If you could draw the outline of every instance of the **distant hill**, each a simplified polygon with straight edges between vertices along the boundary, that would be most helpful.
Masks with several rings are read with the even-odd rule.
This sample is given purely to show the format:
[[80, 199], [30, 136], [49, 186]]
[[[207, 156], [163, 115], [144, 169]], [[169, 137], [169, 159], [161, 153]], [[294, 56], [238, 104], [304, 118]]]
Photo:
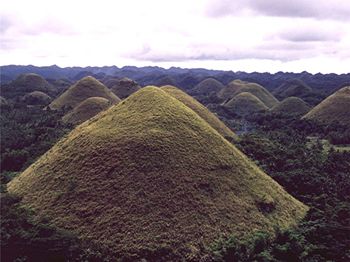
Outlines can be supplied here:
[[312, 88], [303, 81], [299, 79], [290, 79], [286, 81], [276, 89], [274, 90], [273, 94], [278, 98], [285, 99], [283, 98], [292, 97], [297, 97], [302, 98], [306, 96], [312, 92]]
[[90, 97], [85, 100], [79, 104], [72, 110], [62, 117], [63, 122], [70, 123], [76, 125], [81, 123], [93, 117], [102, 111], [105, 110], [111, 106], [112, 104], [108, 99], [101, 97]]
[[346, 86], [348, 87], [344, 87], [328, 97], [315, 107], [302, 118], [308, 119], [329, 124], [335, 121], [347, 126], [350, 127], [350, 116], [349, 112], [350, 104], [350, 86]]
[[225, 87], [222, 83], [217, 80], [213, 78], [208, 78], [204, 80], [203, 80], [192, 89], [190, 90], [191, 94], [199, 94], [208, 95], [213, 93], [217, 93], [222, 89]]
[[257, 112], [264, 111], [268, 110], [268, 107], [258, 98], [251, 93], [247, 92], [242, 92], [235, 96], [226, 103], [224, 105], [225, 107], [233, 112], [238, 115], [245, 116], [243, 115], [248, 115]]
[[23, 96], [22, 100], [25, 104], [30, 105], [47, 105], [51, 102], [52, 98], [50, 96], [43, 92], [39, 91], [34, 91], [30, 93], [29, 93], [24, 96]]
[[115, 94], [120, 98], [123, 99], [129, 96], [133, 93], [139, 90], [141, 87], [138, 83], [130, 79], [125, 77], [126, 78], [119, 79], [111, 78], [105, 81], [104, 84]]
[[77, 127], [31, 166], [9, 183], [8, 191], [23, 198], [21, 204], [32, 209], [38, 217], [46, 217], [54, 225], [72, 232], [87, 244], [94, 244], [104, 249], [117, 260], [128, 261], [184, 261], [190, 259], [197, 262], [208, 257], [209, 249], [217, 240], [233, 235], [240, 239], [254, 232], [262, 230], [273, 235], [277, 229], [284, 230], [297, 224], [305, 215], [308, 208], [295, 199], [193, 111], [178, 100], [159, 88], [145, 87], [101, 114]]
[[305, 114], [310, 111], [311, 107], [305, 102], [300, 98], [296, 97], [289, 97], [285, 99], [282, 102], [275, 106], [271, 109], [271, 112], [279, 114], [293, 115], [297, 115], [301, 116]]
[[237, 139], [237, 137], [235, 133], [230, 129], [215, 115], [208, 109], [192, 97], [179, 89], [173, 86], [163, 86], [161, 89], [183, 103], [194, 111], [223, 136], [227, 138], [233, 139]]
[[31, 73], [27, 73], [29, 74], [22, 74], [15, 79], [15, 80], [10, 83], [12, 90], [19, 91], [26, 93], [29, 93], [35, 91], [39, 91], [43, 92], [48, 93], [54, 92], [54, 88], [41, 76], [37, 74]]
[[86, 99], [90, 97], [101, 97], [105, 98], [114, 104], [120, 101], [118, 97], [104, 85], [93, 77], [88, 76], [80, 80], [73, 85], [60, 96], [53, 101], [49, 106], [52, 109], [56, 110], [58, 109], [69, 108], [73, 109], [75, 107], [80, 103]]
[[258, 84], [239, 80], [235, 80], [231, 82], [225, 87], [225, 88], [218, 92], [218, 97], [226, 101], [243, 92], [247, 92], [252, 94], [256, 97], [260, 99], [266, 106], [270, 108], [278, 104], [279, 103], [277, 99], [268, 91], [265, 88]]

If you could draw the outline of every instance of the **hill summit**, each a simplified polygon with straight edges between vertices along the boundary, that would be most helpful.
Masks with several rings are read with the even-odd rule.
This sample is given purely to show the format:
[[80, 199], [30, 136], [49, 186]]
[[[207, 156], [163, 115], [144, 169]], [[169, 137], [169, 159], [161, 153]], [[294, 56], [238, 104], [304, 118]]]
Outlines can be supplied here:
[[96, 115], [102, 111], [107, 109], [108, 108], [112, 105], [110, 101], [108, 99], [101, 97], [90, 97], [85, 100], [79, 104], [72, 110], [65, 115], [64, 115], [62, 119], [64, 122], [74, 124], [74, 125], [79, 124], [91, 118]]
[[51, 93], [55, 90], [54, 89], [43, 77], [37, 74], [32, 73], [28, 73], [26, 74], [22, 74], [17, 77], [14, 81], [12, 81], [11, 85], [14, 90], [21, 91], [27, 93], [29, 93], [35, 91], [40, 91], [46, 93]]
[[217, 80], [213, 78], [208, 78], [206, 79], [205, 79], [199, 83], [192, 89], [191, 88], [191, 93], [196, 94], [203, 94], [208, 95], [214, 93], [216, 94], [217, 93], [222, 89], [225, 87], [222, 83]]
[[248, 115], [256, 112], [263, 111], [267, 110], [268, 108], [261, 100], [252, 94], [248, 92], [242, 92], [235, 96], [230, 100], [226, 103], [223, 105], [227, 108], [233, 112], [239, 115]]
[[339, 122], [339, 123], [350, 127], [350, 117], [349, 113], [350, 103], [350, 86], [342, 88], [333, 94], [328, 97], [306, 114], [303, 118], [325, 123], [329, 124], [335, 121]]
[[271, 109], [271, 112], [279, 114], [294, 115], [298, 116], [297, 115], [301, 116], [305, 114], [310, 111], [311, 107], [305, 102], [300, 98], [296, 97], [289, 97], [285, 99], [282, 102], [275, 106]]
[[284, 229], [296, 224], [305, 214], [307, 208], [301, 203], [285, 192], [273, 179], [268, 176], [191, 109], [161, 89], [154, 87], [146, 87], [92, 119], [81, 124], [9, 184], [8, 188], [9, 192], [21, 196], [23, 204], [33, 209], [38, 216], [47, 216], [54, 225], [74, 232], [82, 239], [103, 247], [121, 260], [135, 260], [143, 258], [147, 260], [179, 261], [190, 260], [198, 261], [208, 253], [208, 247], [217, 239], [235, 234], [240, 237], [258, 230], [263, 230], [273, 233], [276, 228]]
[[96, 79], [90, 76], [88, 76], [83, 78], [70, 87], [60, 96], [53, 101], [49, 106], [50, 108], [55, 110], [65, 108], [70, 108], [72, 109], [80, 103], [86, 99], [90, 97], [102, 97], [107, 99], [113, 104], [117, 103], [121, 100], [117, 96], [104, 85]]
[[238, 139], [237, 135], [222, 122], [219, 118], [203, 105], [195, 99], [189, 95], [177, 88], [173, 86], [167, 85], [160, 88], [165, 92], [177, 99], [195, 112], [210, 125], [224, 137], [226, 138], [233, 139], [237, 140]]
[[118, 96], [119, 98], [123, 99], [127, 97], [133, 93], [137, 91], [141, 88], [139, 84], [136, 82], [130, 79], [125, 77], [126, 78], [118, 79], [110, 79], [105, 82], [106, 86], [110, 88], [112, 92]]
[[300, 79], [294, 78], [288, 80], [283, 83], [273, 92], [276, 97], [281, 98], [294, 97], [298, 97], [302, 98], [302, 97], [306, 96], [312, 92], [312, 88], [309, 86], [303, 81]]
[[240, 80], [234, 80], [218, 93], [218, 97], [222, 99], [227, 101], [240, 93], [245, 92], [251, 93], [252, 94], [260, 100], [269, 108], [270, 108], [278, 104], [279, 102], [269, 91], [260, 85], [256, 83], [253, 83]]

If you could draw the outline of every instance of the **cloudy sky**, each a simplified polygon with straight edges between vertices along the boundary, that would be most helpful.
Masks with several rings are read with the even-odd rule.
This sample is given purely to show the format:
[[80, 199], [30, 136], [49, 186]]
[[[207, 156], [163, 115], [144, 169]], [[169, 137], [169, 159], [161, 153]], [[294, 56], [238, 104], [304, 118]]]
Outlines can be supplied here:
[[240, 71], [253, 71], [266, 72], [289, 71], [300, 72], [305, 70], [314, 73], [321, 72], [350, 73], [350, 0], [344, 0], [194, 0], [101, 0], [97, 1], [79, 0], [12, 0], [2, 1], [0, 9], [1, 20], [0, 27], [1, 40], [0, 57], [0, 64], [20, 64], [72, 66], [134, 65], [138, 66], [155, 65], [164, 67], [177, 66], [189, 68], [194, 67]]

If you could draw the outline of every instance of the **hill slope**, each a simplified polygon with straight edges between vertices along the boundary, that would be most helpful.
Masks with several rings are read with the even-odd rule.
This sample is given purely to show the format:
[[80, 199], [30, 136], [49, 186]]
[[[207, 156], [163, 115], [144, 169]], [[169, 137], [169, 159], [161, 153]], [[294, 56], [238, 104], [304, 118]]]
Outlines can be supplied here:
[[90, 97], [82, 102], [72, 110], [65, 115], [63, 116], [62, 120], [67, 123], [75, 124], [79, 124], [91, 118], [112, 105], [110, 101], [105, 98], [101, 97]]
[[252, 94], [247, 92], [242, 92], [235, 96], [230, 100], [226, 103], [223, 105], [227, 108], [239, 115], [244, 115], [251, 114], [256, 112], [263, 111], [267, 110], [268, 108], [262, 101]]
[[25, 92], [27, 93], [35, 91], [39, 91], [47, 93], [53, 92], [54, 88], [41, 76], [37, 74], [31, 73], [27, 73], [29, 74], [22, 74], [17, 77], [11, 84], [13, 90]]
[[132, 260], [143, 257], [155, 260], [166, 256], [168, 261], [191, 259], [197, 261], [209, 251], [204, 248], [220, 237], [226, 237], [233, 233], [240, 237], [257, 230], [273, 232], [275, 228], [286, 228], [294, 224], [303, 217], [307, 208], [288, 194], [271, 178], [264, 173], [245, 156], [194, 112], [179, 101], [158, 88], [148, 87], [137, 92], [122, 102], [79, 126], [9, 184], [8, 191], [23, 197], [22, 203], [30, 207], [40, 216], [47, 216], [55, 225], [74, 232], [82, 239], [99, 244], [120, 258], [128, 258]]
[[297, 97], [289, 97], [285, 99], [282, 102], [275, 106], [271, 109], [271, 112], [279, 114], [298, 115], [300, 116], [305, 114], [310, 111], [311, 107], [305, 102], [301, 99]]
[[222, 89], [225, 87], [222, 83], [217, 80], [213, 78], [208, 78], [204, 80], [203, 80], [192, 89], [191, 88], [191, 93], [196, 94], [203, 94], [208, 95], [212, 93], [217, 93]]
[[350, 85], [339, 90], [335, 93], [328, 97], [306, 114], [303, 118], [325, 123], [329, 124], [335, 121], [350, 127], [350, 117], [349, 113], [350, 103]]
[[29, 105], [45, 105], [49, 104], [51, 100], [52, 100], [50, 96], [43, 92], [39, 91], [33, 91], [33, 92], [26, 94], [22, 99], [23, 102]]
[[111, 91], [99, 81], [92, 77], [88, 76], [80, 80], [63, 93], [63, 94], [54, 100], [49, 106], [50, 108], [55, 110], [65, 108], [73, 108], [86, 99], [90, 97], [101, 97], [105, 98], [114, 104], [121, 100]]
[[302, 97], [307, 96], [311, 91], [312, 93], [312, 88], [306, 84], [306, 83], [299, 79], [291, 79], [286, 81], [277, 88], [273, 93], [277, 97], [281, 98], [294, 97]]
[[259, 84], [247, 82], [239, 80], [234, 80], [218, 93], [218, 97], [222, 99], [227, 101], [227, 100], [232, 98], [238, 94], [244, 92], [248, 92], [252, 94], [261, 100], [266, 106], [270, 108], [278, 104], [279, 103], [277, 99], [267, 90]]
[[167, 85], [169, 86], [165, 86], [161, 87], [162, 90], [169, 94], [183, 103], [194, 111], [210, 125], [223, 136], [229, 138], [237, 139], [237, 137], [235, 133], [230, 129], [216, 116], [208, 109], [192, 97], [179, 89], [173, 86]]
[[133, 93], [137, 91], [141, 88], [139, 84], [136, 82], [128, 78], [123, 78], [121, 79], [109, 79], [109, 80], [105, 82], [106, 86], [111, 89], [111, 91], [115, 94], [120, 98], [123, 99], [127, 97]]

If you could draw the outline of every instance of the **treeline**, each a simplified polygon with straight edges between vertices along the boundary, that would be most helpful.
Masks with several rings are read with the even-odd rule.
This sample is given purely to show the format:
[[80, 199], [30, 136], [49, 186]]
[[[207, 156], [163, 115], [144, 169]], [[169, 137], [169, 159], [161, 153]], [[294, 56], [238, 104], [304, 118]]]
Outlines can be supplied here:
[[259, 232], [244, 241], [237, 241], [234, 237], [216, 246], [214, 252], [218, 261], [342, 261], [350, 261], [350, 152], [325, 151], [319, 142], [309, 148], [307, 136], [318, 134], [325, 136], [332, 134], [342, 135], [342, 128], [337, 125], [320, 128], [312, 123], [291, 118], [274, 118], [270, 115], [260, 116], [255, 115], [250, 117], [251, 124], [256, 126], [254, 133], [247, 134], [242, 136], [238, 146], [291, 194], [309, 206], [310, 210], [307, 216], [297, 228], [291, 229], [286, 232], [278, 232], [275, 240], [271, 240], [264, 232]]

